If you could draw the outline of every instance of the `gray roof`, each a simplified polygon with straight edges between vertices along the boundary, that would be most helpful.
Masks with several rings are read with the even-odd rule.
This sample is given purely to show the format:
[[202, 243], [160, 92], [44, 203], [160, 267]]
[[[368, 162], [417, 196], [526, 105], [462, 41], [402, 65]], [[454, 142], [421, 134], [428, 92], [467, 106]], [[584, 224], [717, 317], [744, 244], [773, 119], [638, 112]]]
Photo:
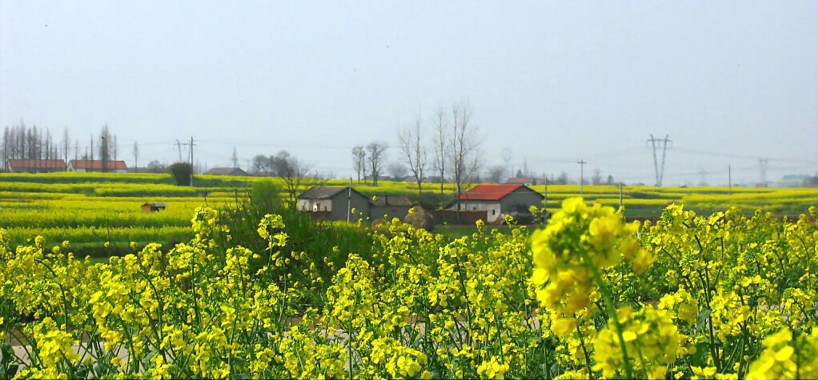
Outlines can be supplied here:
[[412, 201], [408, 197], [400, 196], [392, 196], [384, 195], [382, 196], [376, 196], [374, 200], [369, 200], [373, 205], [380, 206], [413, 206]]
[[204, 174], [215, 175], [249, 175], [245, 171], [239, 168], [214, 167], [209, 170]]
[[301, 194], [298, 198], [301, 199], [327, 199], [331, 198], [340, 192], [345, 191], [349, 188], [347, 187], [314, 187]]

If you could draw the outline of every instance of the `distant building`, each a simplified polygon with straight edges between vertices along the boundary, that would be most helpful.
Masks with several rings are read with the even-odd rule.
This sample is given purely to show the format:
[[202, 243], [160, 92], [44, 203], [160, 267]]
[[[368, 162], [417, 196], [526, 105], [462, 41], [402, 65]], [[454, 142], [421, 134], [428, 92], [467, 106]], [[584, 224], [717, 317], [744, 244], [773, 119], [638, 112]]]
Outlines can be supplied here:
[[103, 160], [71, 160], [68, 165], [68, 171], [77, 172], [104, 172], [126, 173], [128, 172], [128, 168], [124, 160], [106, 160], [103, 171]]
[[[370, 205], [369, 199], [365, 196], [357, 191], [349, 187], [314, 187], [301, 194], [298, 198], [298, 209], [302, 211], [312, 213], [313, 218], [320, 219], [343, 220], [354, 220], [369, 217]], [[353, 208], [355, 210], [355, 214], [349, 214]]]
[[527, 186], [533, 186], [537, 184], [536, 178], [532, 177], [512, 177], [512, 178], [507, 179], [506, 184], [517, 184]]
[[486, 222], [494, 222], [500, 220], [503, 215], [514, 212], [527, 212], [530, 206], [534, 206], [541, 207], [544, 196], [528, 187], [520, 184], [481, 184], [460, 195], [457, 200], [460, 204], [460, 209], [468, 211], [485, 211], [487, 215]]
[[55, 172], [59, 172], [66, 171], [67, 165], [63, 159], [44, 160], [8, 159], [6, 163], [6, 167], [8, 171], [18, 173], [23, 172], [32, 173]]
[[388, 221], [394, 218], [404, 220], [409, 211], [414, 206], [408, 197], [383, 195], [374, 197], [370, 200], [370, 210], [369, 215], [372, 220], [382, 218]]
[[150, 203], [146, 203], [141, 206], [143, 211], [146, 212], [154, 212], [164, 210], [166, 209], [166, 204], [161, 202], [148, 202]]
[[203, 174], [213, 175], [234, 176], [248, 176], [249, 174], [245, 171], [240, 168], [215, 167], [210, 169]]

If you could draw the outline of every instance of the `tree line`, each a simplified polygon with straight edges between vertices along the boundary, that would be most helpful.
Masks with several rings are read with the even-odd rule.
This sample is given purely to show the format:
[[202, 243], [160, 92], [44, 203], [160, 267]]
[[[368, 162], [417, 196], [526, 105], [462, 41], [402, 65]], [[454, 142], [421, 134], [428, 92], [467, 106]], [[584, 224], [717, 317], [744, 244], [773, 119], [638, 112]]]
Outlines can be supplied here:
[[98, 138], [91, 135], [89, 146], [81, 146], [78, 138], [72, 143], [67, 129], [65, 129], [61, 139], [57, 141], [48, 128], [40, 128], [35, 125], [27, 126], [23, 121], [16, 125], [4, 128], [0, 150], [3, 168], [7, 170], [8, 160], [63, 160], [67, 163], [70, 159], [77, 160], [101, 160], [103, 171], [110, 167], [105, 163], [118, 160], [118, 151], [117, 136], [111, 133], [107, 125], [103, 126]]
[[[399, 129], [397, 135], [399, 160], [388, 167], [392, 174], [409, 174], [417, 188], [419, 199], [422, 193], [422, 183], [429, 179], [440, 184], [440, 194], [442, 198], [445, 182], [454, 184], [456, 198], [466, 191], [471, 184], [479, 181], [479, 171], [481, 167], [481, 141], [478, 135], [478, 129], [472, 122], [472, 108], [468, 101], [459, 101], [447, 106], [441, 106], [431, 118], [426, 120], [420, 112], [416, 115], [413, 126]], [[370, 178], [376, 187], [384, 169], [389, 145], [381, 141], [373, 141], [366, 145], [356, 145], [351, 149], [353, 165], [359, 183]]]

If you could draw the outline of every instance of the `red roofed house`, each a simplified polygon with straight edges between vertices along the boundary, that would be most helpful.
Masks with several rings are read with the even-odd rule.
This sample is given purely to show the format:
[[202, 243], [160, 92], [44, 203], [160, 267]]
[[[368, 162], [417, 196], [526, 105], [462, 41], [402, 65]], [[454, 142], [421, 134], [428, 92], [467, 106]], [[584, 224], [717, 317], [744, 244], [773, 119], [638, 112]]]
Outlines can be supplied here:
[[52, 172], [66, 171], [66, 165], [65, 161], [61, 159], [40, 160], [12, 159], [8, 159], [6, 167], [9, 172], [27, 172], [31, 173]]
[[460, 195], [458, 201], [462, 210], [471, 211], [487, 211], [487, 217], [486, 222], [494, 222], [499, 220], [503, 215], [514, 211], [521, 212], [527, 212], [530, 206], [542, 207], [542, 202], [544, 196], [524, 185], [518, 184], [481, 184]]
[[[70, 160], [68, 167], [68, 171], [81, 172], [103, 172], [103, 160]], [[128, 169], [125, 161], [119, 160], [108, 160], [105, 165], [106, 172], [127, 173]]]

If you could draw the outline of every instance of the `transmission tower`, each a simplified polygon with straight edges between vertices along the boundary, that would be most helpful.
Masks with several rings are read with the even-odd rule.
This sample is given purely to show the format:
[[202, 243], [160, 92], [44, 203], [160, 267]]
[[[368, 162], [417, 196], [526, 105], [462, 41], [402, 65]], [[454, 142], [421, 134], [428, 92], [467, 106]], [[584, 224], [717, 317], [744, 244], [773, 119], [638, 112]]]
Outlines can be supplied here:
[[760, 170], [761, 178], [761, 183], [765, 185], [766, 187], [767, 181], [767, 174], [768, 158], [760, 158], [759, 161]]
[[[663, 175], [664, 171], [665, 163], [666, 151], [668, 144], [672, 142], [672, 141], [668, 139], [668, 134], [664, 139], [660, 139], [656, 138], [651, 134], [651, 138], [647, 140], [652, 146], [653, 155], [655, 172], [656, 180], [656, 186], [662, 186]], [[657, 149], [660, 145], [657, 143], [661, 143], [662, 152], [661, 171], [659, 165], [657, 159]]]

